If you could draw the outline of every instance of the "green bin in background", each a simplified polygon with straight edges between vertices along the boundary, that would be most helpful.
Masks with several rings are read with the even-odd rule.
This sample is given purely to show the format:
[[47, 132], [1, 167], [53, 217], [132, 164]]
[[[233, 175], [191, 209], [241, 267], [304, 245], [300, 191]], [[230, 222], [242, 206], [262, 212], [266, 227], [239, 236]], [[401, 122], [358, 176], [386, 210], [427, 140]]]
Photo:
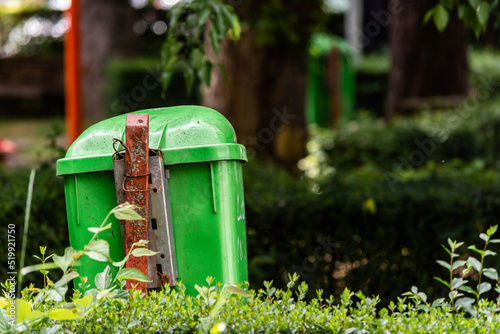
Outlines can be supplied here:
[[341, 123], [345, 123], [354, 119], [355, 78], [351, 47], [345, 40], [340, 37], [329, 35], [322, 33], [317, 33], [312, 36], [308, 56], [308, 84], [306, 94], [306, 119], [308, 124], [315, 124], [322, 127], [330, 127], [335, 126]]
[[[204, 285], [208, 276], [227, 283], [238, 283], [248, 280], [245, 212], [241, 164], [246, 161], [246, 149], [236, 142], [235, 132], [227, 120], [217, 111], [202, 106], [180, 106], [167, 108], [153, 109], [136, 112], [149, 114], [149, 147], [161, 151], [168, 182], [168, 201], [174, 240], [177, 269], [176, 281], [180, 280], [187, 288], [186, 293], [195, 294], [194, 284]], [[111, 209], [118, 205], [113, 170], [113, 138], [125, 140], [126, 115], [120, 115], [95, 124], [85, 131], [69, 148], [65, 157], [57, 162], [57, 174], [64, 177], [70, 245], [77, 250], [82, 250], [92, 237], [89, 227], [98, 227]], [[111, 229], [100, 232], [99, 238], [107, 240], [110, 246], [110, 256], [113, 261], [120, 261], [124, 256], [120, 222], [113, 217]], [[78, 269], [80, 276], [87, 276], [92, 287], [95, 275], [103, 271], [109, 263], [98, 262], [84, 256]]]

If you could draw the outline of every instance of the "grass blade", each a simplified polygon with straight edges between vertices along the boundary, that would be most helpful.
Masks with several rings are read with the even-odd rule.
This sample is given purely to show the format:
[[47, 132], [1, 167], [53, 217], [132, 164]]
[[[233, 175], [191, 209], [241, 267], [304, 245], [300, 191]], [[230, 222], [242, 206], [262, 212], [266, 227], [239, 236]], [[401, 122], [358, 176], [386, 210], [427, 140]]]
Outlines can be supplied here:
[[[31, 170], [29, 181], [27, 197], [26, 203], [25, 216], [23, 233], [21, 253], [20, 266], [19, 268], [23, 268], [24, 266], [26, 250], [27, 237], [29, 226], [29, 222], [31, 209], [32, 197], [36, 172], [36, 171], [33, 167]], [[20, 298], [21, 287], [22, 279], [22, 275], [20, 272], [18, 279], [17, 298]]]

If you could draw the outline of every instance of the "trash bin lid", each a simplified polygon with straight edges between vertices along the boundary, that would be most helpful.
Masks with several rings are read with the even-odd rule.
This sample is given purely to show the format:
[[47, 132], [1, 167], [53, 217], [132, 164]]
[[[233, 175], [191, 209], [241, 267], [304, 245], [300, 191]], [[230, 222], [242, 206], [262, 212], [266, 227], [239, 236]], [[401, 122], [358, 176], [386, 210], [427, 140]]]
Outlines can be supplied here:
[[353, 52], [352, 47], [346, 40], [339, 36], [322, 33], [316, 33], [312, 35], [310, 44], [309, 48], [309, 52], [310, 56], [317, 58], [326, 55], [330, 53], [333, 48], [338, 48], [342, 54], [350, 58]]
[[[223, 115], [212, 109], [200, 106], [178, 106], [144, 110], [135, 113], [149, 113], [149, 148], [162, 150], [164, 163], [168, 165], [201, 162], [227, 160], [239, 160], [243, 162], [247, 161], [246, 151], [244, 146], [237, 143], [235, 132], [231, 125]], [[115, 152], [113, 148], [113, 137], [125, 141], [126, 115], [120, 115], [100, 122], [92, 126], [82, 133], [69, 148], [64, 159], [57, 160], [57, 175], [61, 175], [111, 170], [113, 169], [112, 157]]]

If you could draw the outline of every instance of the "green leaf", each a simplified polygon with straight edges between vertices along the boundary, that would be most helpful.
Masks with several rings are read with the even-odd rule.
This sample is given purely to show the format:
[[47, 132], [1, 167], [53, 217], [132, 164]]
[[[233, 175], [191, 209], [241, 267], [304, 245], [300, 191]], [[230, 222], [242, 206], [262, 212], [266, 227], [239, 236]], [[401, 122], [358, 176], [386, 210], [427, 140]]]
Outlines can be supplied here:
[[221, 12], [221, 7], [222, 9], [223, 5], [215, 4], [211, 7], [213, 7], [215, 12], [214, 19], [214, 26], [218, 36], [220, 40], [222, 38], [226, 35], [225, 34], [229, 27], [225, 25], [224, 18]]
[[427, 301], [427, 297], [425, 293], [424, 292], [420, 292], [417, 294], [420, 298], [421, 299], [425, 302]]
[[195, 77], [194, 70], [191, 66], [187, 65], [183, 66], [183, 72], [185, 83], [186, 88], [188, 96], [190, 95], [194, 84]]
[[187, 15], [187, 17], [185, 17], [185, 26], [186, 30], [189, 30], [196, 26], [197, 19], [197, 15], [194, 13]]
[[482, 26], [478, 24], [476, 24], [473, 28], [473, 29], [476, 39], [479, 39], [480, 36], [482, 31]]
[[435, 10], [436, 8], [435, 7], [433, 8], [428, 11], [427, 12], [425, 16], [424, 15], [424, 19], [423, 21], [425, 25], [430, 19], [431, 18], [434, 16]]
[[93, 233], [98, 233], [105, 230], [110, 229], [112, 227], [112, 223], [110, 223], [105, 226], [101, 228], [95, 227], [89, 227], [88, 230], [89, 231]]
[[26, 276], [27, 274], [32, 272], [37, 271], [49, 269], [61, 268], [56, 264], [54, 263], [47, 263], [45, 264], [39, 264], [25, 267], [21, 269], [21, 274], [22, 276]]
[[470, 267], [472, 267], [477, 273], [481, 272], [482, 268], [481, 264], [477, 259], [473, 257], [469, 257], [467, 261], [467, 265]]
[[445, 298], [439, 298], [435, 300], [434, 300], [431, 306], [433, 308], [441, 306], [442, 304], [445, 300]]
[[113, 265], [117, 267], [122, 267], [126, 262], [129, 258], [128, 254], [124, 259], [118, 262], [112, 262]]
[[435, 7], [434, 18], [434, 22], [437, 28], [440, 32], [443, 32], [447, 25], [449, 21], [449, 14], [445, 7], [443, 5], [439, 4]]
[[82, 298], [76, 299], [73, 300], [74, 303], [80, 306], [85, 307], [89, 306], [91, 303], [93, 299], [93, 295], [90, 295], [90, 294]]
[[452, 268], [454, 270], [462, 266], [465, 266], [466, 265], [466, 261], [462, 260], [458, 260], [454, 262]]
[[9, 323], [9, 321], [7, 318], [7, 314], [5, 310], [1, 308], [0, 309], [0, 332], [2, 333], [6, 332], [10, 330], [11, 326]]
[[463, 291], [468, 293], [477, 294], [475, 290], [468, 286], [464, 285], [458, 288], [460, 289], [458, 290]]
[[72, 270], [62, 277], [61, 279], [63, 279], [67, 282], [69, 282], [74, 279], [80, 276], [77, 271], [73, 270]]
[[203, 65], [198, 71], [198, 75], [204, 85], [205, 84], [207, 87], [210, 86], [211, 76], [213, 65], [210, 61], [204, 61]]
[[200, 287], [199, 285], [195, 284], [195, 288], [198, 292], [201, 297], [206, 300], [207, 298], [208, 300], [208, 288], [206, 287]]
[[485, 250], [484, 252], [484, 256], [493, 256], [497, 255], [497, 253], [489, 250]]
[[83, 318], [79, 315], [68, 309], [61, 308], [63, 309], [55, 309], [51, 311], [48, 313], [48, 317], [54, 320], [75, 320]]
[[438, 277], [434, 277], [434, 279], [440, 282], [444, 285], [449, 288], [451, 288], [449, 283]]
[[479, 294], [480, 295], [487, 292], [491, 290], [492, 286], [491, 284], [487, 282], [484, 282], [479, 285], [478, 285], [477, 289]]
[[210, 313], [210, 318], [213, 319], [214, 319], [219, 310], [223, 307], [227, 300], [224, 294], [223, 294], [221, 295], [220, 295], [212, 309]]
[[489, 236], [488, 235], [484, 233], [480, 233], [479, 237], [486, 242], [489, 240]]
[[116, 292], [112, 292], [112, 290], [115, 288], [113, 287], [114, 288], [110, 288], [100, 291], [96, 296], [96, 300], [99, 300], [105, 297], [114, 297], [116, 294]]
[[60, 256], [54, 255], [53, 260], [56, 265], [64, 272], [67, 270], [70, 265], [72, 261], [72, 257], [76, 250], [70, 246], [66, 248], [63, 256]]
[[450, 300], [454, 300], [456, 298], [463, 296], [463, 294], [458, 292], [459, 291], [450, 291], [450, 294], [449, 292], [448, 296]]
[[459, 288], [468, 282], [469, 281], [462, 279], [464, 278], [455, 278], [452, 280], [451, 289], [454, 290], [455, 290]]
[[458, 7], [458, 15], [461, 20], [463, 20], [468, 12], [472, 9], [471, 8], [469, 5], [465, 4], [460, 4]]
[[98, 290], [103, 290], [107, 289], [112, 282], [113, 280], [112, 276], [110, 273], [110, 267], [111, 266], [107, 265], [103, 272], [96, 274], [94, 282], [95, 282], [95, 285]]
[[226, 289], [229, 293], [238, 295], [244, 297], [249, 297], [249, 295], [242, 289], [234, 285], [228, 285], [226, 288]]
[[198, 69], [202, 67], [204, 55], [199, 48], [195, 48], [191, 51], [190, 56], [190, 60], [191, 64], [194, 69]]
[[224, 66], [220, 63], [217, 64], [217, 65], [227, 85], [230, 86], [230, 83], [229, 78], [226, 71], [225, 70]]
[[16, 313], [16, 321], [17, 323], [33, 319], [39, 317], [43, 315], [43, 313], [39, 311], [32, 311], [31, 308], [30, 304], [26, 301], [22, 299], [16, 299], [15, 303]]
[[201, 26], [205, 25], [211, 14], [211, 11], [207, 8], [205, 8], [198, 16], [198, 25]]
[[136, 257], [151, 256], [158, 254], [160, 253], [150, 250], [146, 248], [137, 248], [132, 250], [132, 255]]
[[39, 246], [40, 253], [43, 255], [45, 255], [46, 250], [46, 246]]
[[69, 309], [71, 310], [75, 309], [78, 305], [76, 303], [72, 302], [67, 302], [69, 303], [60, 303], [58, 306], [61, 308]]
[[139, 208], [135, 205], [129, 204], [130, 203], [126, 202], [122, 204], [121, 204], [113, 209], [112, 211], [117, 220], [123, 220], [146, 220], [138, 214], [135, 210]]
[[475, 10], [476, 10], [480, 3], [480, 0], [469, 0], [469, 3], [471, 7]]
[[490, 13], [490, 7], [488, 2], [484, 1], [482, 1], [478, 7], [476, 11], [476, 13], [479, 23], [484, 27], [486, 26]]
[[233, 13], [230, 9], [232, 7], [225, 5], [224, 5], [220, 7], [223, 18], [226, 25], [226, 26], [231, 28], [231, 33], [234, 40], [237, 41], [240, 39], [241, 31], [239, 20], [237, 15]]
[[84, 254], [93, 259], [97, 261], [104, 262], [110, 261], [109, 254], [110, 250], [109, 249], [109, 245], [106, 240], [99, 239], [93, 241], [87, 245], [86, 245], [84, 250]]
[[468, 308], [472, 306], [474, 304], [475, 300], [475, 299], [468, 297], [462, 297], [464, 298], [457, 299], [455, 303], [456, 308], [457, 307], [461, 307]]
[[451, 267], [450, 263], [440, 260], [437, 260], [436, 262], [443, 267], [449, 270], [451, 269]]
[[67, 285], [66, 281], [65, 281], [61, 279], [55, 283], [53, 287], [47, 290], [46, 291], [47, 299], [52, 300], [56, 302], [61, 302], [64, 300], [66, 293], [68, 289], [68, 285]]
[[122, 268], [118, 273], [116, 277], [116, 279], [120, 280], [129, 279], [138, 281], [143, 282], [147, 282], [147, 283], [151, 282], [147, 276], [136, 268]]
[[[442, 247], [451, 257], [452, 253], [445, 245], [441, 244]], [[454, 246], [450, 246], [451, 250], [453, 247]], [[451, 241], [451, 239], [447, 239], [449, 240], [450, 243]]]
[[478, 253], [482, 256], [484, 255], [484, 251], [482, 250], [477, 249], [475, 245], [472, 245], [467, 248], [471, 250], [472, 250]]
[[170, 27], [169, 31], [173, 31], [176, 26], [178, 23], [179, 19], [183, 13], [182, 10], [181, 6], [175, 6], [171, 8], [168, 13], [169, 14], [168, 18], [169, 18], [168, 26]]
[[495, 281], [498, 281], [499, 278], [497, 270], [493, 268], [484, 268], [483, 270], [483, 274], [487, 277]]
[[210, 41], [215, 54], [218, 55], [220, 50], [220, 41], [219, 41], [217, 33], [213, 27], [209, 32]]

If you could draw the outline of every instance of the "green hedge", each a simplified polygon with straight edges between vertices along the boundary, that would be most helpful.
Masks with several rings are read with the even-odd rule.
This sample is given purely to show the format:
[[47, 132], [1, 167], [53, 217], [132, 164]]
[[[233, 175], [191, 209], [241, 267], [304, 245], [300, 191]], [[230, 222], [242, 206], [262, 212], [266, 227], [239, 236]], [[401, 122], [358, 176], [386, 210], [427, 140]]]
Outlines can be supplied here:
[[[499, 302], [483, 300], [468, 313], [442, 300], [431, 301], [414, 286], [405, 297], [385, 308], [378, 307], [379, 297], [370, 297], [345, 289], [336, 303], [332, 297], [325, 297], [321, 291], [308, 292], [317, 296], [309, 302], [303, 301], [309, 289], [306, 283], [295, 287], [296, 283], [293, 279], [284, 290], [277, 289], [267, 282], [257, 291], [250, 290], [246, 293], [228, 293], [229, 288], [222, 285], [198, 287], [200, 294], [196, 297], [185, 295], [182, 289], [180, 291], [168, 288], [150, 292], [146, 297], [139, 292], [114, 291], [116, 296], [97, 297], [97, 292], [87, 294], [88, 299], [77, 294], [73, 296], [74, 303], [61, 304], [48, 301], [37, 307], [36, 311], [24, 300], [23, 316], [26, 320], [11, 327], [7, 313], [8, 300], [0, 309], [0, 331], [10, 333], [27, 331], [34, 333], [174, 333], [342, 333], [486, 333], [498, 332], [500, 328]], [[34, 300], [27, 292], [25, 300]]]
[[[500, 214], [500, 176], [496, 171], [470, 166], [464, 168], [439, 166], [423, 170], [407, 180], [397, 183], [393, 193], [381, 172], [362, 169], [338, 173], [334, 178], [320, 185], [312, 185], [312, 191], [306, 192], [308, 185], [292, 180], [285, 182], [274, 182], [273, 172], [263, 173], [263, 168], [255, 168], [248, 164], [245, 179], [246, 184], [247, 222], [249, 228], [248, 245], [250, 264], [250, 283], [273, 279], [279, 287], [285, 284], [286, 273], [297, 272], [315, 289], [322, 288], [325, 292], [337, 295], [346, 287], [355, 291], [360, 290], [369, 295], [375, 294], [380, 296], [384, 304], [394, 299], [411, 285], [425, 286], [430, 297], [440, 297], [442, 292], [438, 283], [431, 278], [444, 272], [436, 263], [436, 259], [441, 259], [447, 255], [440, 246], [449, 237], [470, 243], [477, 234], [498, 222], [497, 218]], [[273, 196], [274, 188], [279, 195]]]
[[357, 120], [334, 131], [322, 129], [312, 129], [313, 136], [308, 146], [311, 154], [307, 163], [334, 167], [346, 170], [363, 167], [371, 167], [385, 171], [414, 169], [423, 166], [430, 161], [441, 164], [446, 164], [458, 159], [464, 162], [470, 162], [478, 159], [482, 160], [486, 167], [499, 168], [500, 152], [500, 110], [497, 106], [500, 102], [500, 97], [494, 96], [486, 101], [472, 97], [466, 100], [456, 109], [438, 112], [424, 112], [412, 117], [395, 119], [389, 123], [362, 113]]
[[[500, 123], [493, 102], [482, 103], [477, 113], [464, 119], [460, 113], [432, 114], [397, 121], [388, 125], [366, 117], [350, 124], [336, 132], [318, 131], [308, 144], [311, 154], [300, 163], [307, 177], [299, 179], [268, 163], [253, 161], [244, 165], [250, 283], [258, 285], [264, 280], [273, 280], [278, 287], [284, 286], [288, 272], [297, 272], [314, 288], [338, 295], [345, 287], [381, 296], [383, 304], [393, 300], [411, 285], [425, 286], [430, 297], [440, 296], [442, 291], [432, 277], [442, 272], [435, 261], [446, 255], [440, 246], [449, 237], [470, 243], [472, 238], [488, 227], [497, 223], [500, 207], [500, 177], [498, 171], [499, 141], [496, 126]], [[39, 245], [49, 246], [48, 251], [60, 254], [67, 243], [66, 224], [62, 179], [56, 178], [53, 169], [42, 169], [37, 176], [27, 254], [37, 254]], [[0, 215], [0, 221], [5, 225], [13, 221], [20, 226], [23, 221], [28, 171], [0, 169], [0, 178], [3, 188]], [[403, 156], [407, 161], [414, 150], [418, 149], [415, 140], [423, 142], [439, 130], [439, 138], [444, 138], [420, 166], [404, 167], [398, 157]], [[20, 229], [16, 235], [21, 238]]]
[[[34, 264], [39, 261], [31, 256], [39, 253], [39, 246], [45, 245], [49, 254], [55, 252], [59, 254], [69, 245], [66, 218], [66, 212], [63, 189], [63, 179], [55, 176], [55, 169], [48, 167], [43, 167], [37, 170], [32, 201], [30, 223], [27, 241], [26, 265]], [[27, 192], [30, 170], [26, 168], [7, 168], [0, 165], [0, 183], [1, 187], [0, 196], [0, 233], [1, 244], [6, 246], [1, 250], [2, 254], [7, 254], [6, 244], [7, 238], [7, 224], [16, 224], [16, 237], [17, 265], [19, 267], [25, 212]], [[0, 278], [4, 279], [8, 270], [6, 263], [0, 267]], [[30, 276], [27, 281], [37, 279]]]
[[387, 124], [381, 120], [366, 116], [337, 130], [314, 129], [308, 147], [310, 154], [299, 163], [306, 176], [302, 181], [291, 178], [276, 168], [248, 163], [245, 176], [251, 283], [273, 278], [277, 284], [284, 284], [284, 278], [288, 272], [299, 272], [311, 286], [336, 294], [346, 287], [366, 293], [379, 295], [384, 303], [395, 299], [407, 286], [415, 284], [428, 287], [426, 291], [432, 297], [440, 296], [442, 291], [432, 277], [441, 272], [435, 261], [446, 254], [440, 246], [449, 237], [471, 243], [471, 237], [497, 223], [500, 211], [500, 140], [499, 136], [500, 112], [497, 107], [499, 100], [495, 98], [488, 102], [480, 101], [474, 112], [468, 112], [467, 106], [440, 113], [425, 113], [411, 118], [399, 119]]

